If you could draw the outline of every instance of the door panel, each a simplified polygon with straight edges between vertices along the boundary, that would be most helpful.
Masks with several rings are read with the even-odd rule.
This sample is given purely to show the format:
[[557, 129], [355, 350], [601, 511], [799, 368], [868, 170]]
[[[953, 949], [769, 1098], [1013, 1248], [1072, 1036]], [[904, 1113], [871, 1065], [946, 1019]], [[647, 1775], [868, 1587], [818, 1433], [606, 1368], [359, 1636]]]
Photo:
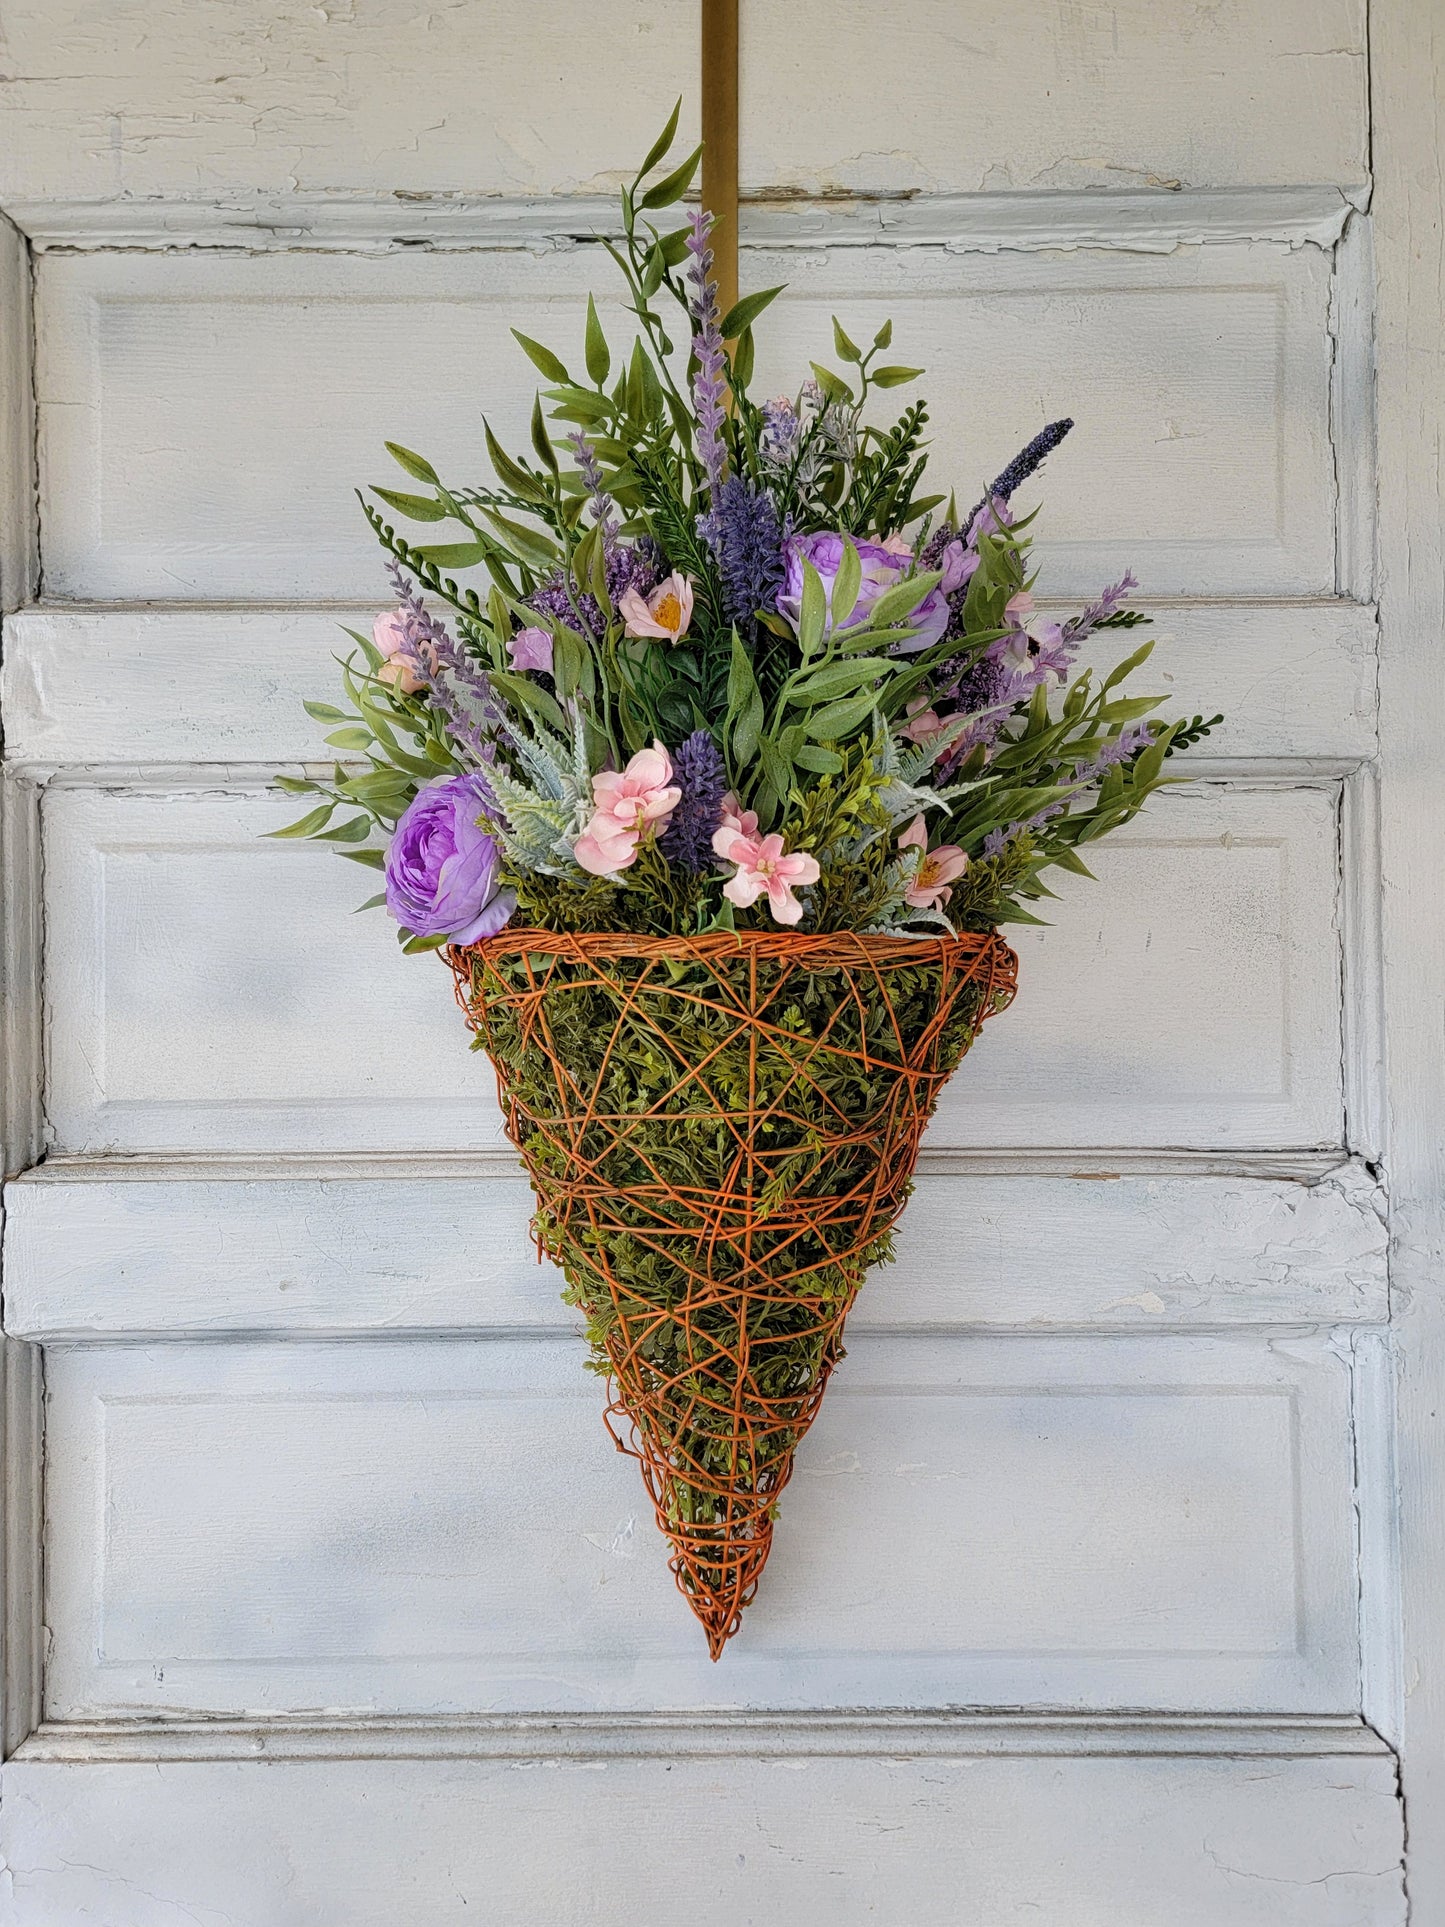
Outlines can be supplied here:
[[[47, 1111], [57, 1150], [74, 1153], [479, 1149], [503, 1143], [491, 1069], [468, 1045], [446, 970], [402, 956], [384, 916], [351, 917], [375, 879], [312, 845], [262, 840], [297, 814], [292, 799], [252, 793], [114, 791], [55, 789], [45, 803], [50, 1021]], [[928, 1146], [1331, 1146], [1341, 1142], [1337, 802], [1329, 790], [1230, 788], [1165, 797], [1094, 856], [1097, 883], [1065, 877], [1051, 930], [1018, 932], [1021, 993], [1005, 1021], [990, 1027], [942, 1097]]]
[[49, 1371], [51, 1657], [46, 1710], [55, 1719], [110, 1717], [121, 1711], [294, 1712], [319, 1705], [395, 1714], [665, 1706], [1031, 1705], [1331, 1712], [1351, 1709], [1358, 1685], [1347, 1363], [1322, 1341], [976, 1339], [858, 1338], [800, 1455], [764, 1588], [726, 1674], [714, 1667], [672, 1582], [636, 1468], [610, 1448], [579, 1343], [564, 1340], [55, 1349]]
[[[1080, 598], [1133, 567], [1144, 584], [1169, 713], [1231, 711], [1188, 770], [1017, 942], [1022, 989], [945, 1093], [892, 1269], [867, 1283], [823, 1414], [802, 1447], [762, 1593], [720, 1667], [701, 1658], [633, 1467], [609, 1448], [572, 1314], [527, 1241], [528, 1196], [442, 967], [401, 957], [359, 871], [261, 835], [297, 812], [267, 786], [320, 751], [299, 699], [327, 694], [342, 625], [364, 628], [390, 592], [349, 489], [387, 476], [383, 434], [474, 481], [482, 407], [504, 441], [524, 436], [534, 380], [511, 325], [580, 357], [580, 297], [615, 285], [594, 238], [633, 135], [694, 84], [694, 6], [454, 10], [424, 32], [379, 8], [195, 10], [16, 0], [0, 97], [0, 224], [0, 484], [6, 797], [9, 1141], [24, 1147], [4, 1200], [8, 1596], [0, 1927], [170, 1921], [608, 1923], [1053, 1921], [1071, 1927], [1397, 1927], [1404, 1917], [1391, 1357], [1398, 1320], [1428, 1316], [1431, 1224], [1384, 1128], [1427, 1111], [1429, 1000], [1385, 1087], [1382, 1046], [1380, 945], [1378, 642], [1373, 593], [1373, 242], [1362, 0], [1099, 10], [901, 5], [887, 19], [832, 0], [808, 21], [744, 9], [744, 285], [783, 283], [758, 392], [891, 313], [900, 359], [928, 365], [933, 463], [966, 493], [1052, 416], [1077, 418], [1042, 478], [1041, 598]], [[1426, 903], [1439, 863], [1395, 864], [1392, 916]], [[1422, 748], [1407, 771], [1420, 822], [1439, 789]], [[1419, 568], [1403, 511], [1388, 592]], [[1430, 250], [1393, 233], [1396, 278]], [[1399, 1473], [1432, 1491], [1424, 1448]], [[1434, 473], [1424, 442], [1399, 476]]]

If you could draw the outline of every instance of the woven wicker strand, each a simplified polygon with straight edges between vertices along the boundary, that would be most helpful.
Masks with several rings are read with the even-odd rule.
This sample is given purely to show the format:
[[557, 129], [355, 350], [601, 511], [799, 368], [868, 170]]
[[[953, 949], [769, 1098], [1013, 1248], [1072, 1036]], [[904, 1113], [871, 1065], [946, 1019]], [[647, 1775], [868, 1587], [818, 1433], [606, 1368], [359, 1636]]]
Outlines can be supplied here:
[[[588, 1317], [612, 1387], [606, 1418], [616, 1446], [637, 1459], [672, 1554], [669, 1564], [717, 1659], [753, 1597], [770, 1549], [777, 1501], [839, 1358], [845, 1321], [869, 1263], [883, 1253], [909, 1191], [920, 1138], [942, 1086], [984, 1021], [1013, 998], [1017, 959], [997, 934], [921, 940], [782, 932], [713, 933], [691, 938], [509, 930], [450, 956], [462, 1010], [493, 1058], [508, 1134], [523, 1156], [539, 1204], [533, 1231]], [[855, 1115], [832, 1092], [862, 1082], [872, 1098], [866, 1115]], [[911, 1028], [899, 1018], [893, 991], [909, 971]], [[644, 1090], [629, 1075], [640, 1049], [657, 1074]], [[813, 1019], [800, 1029], [798, 1011], [805, 988]], [[918, 970], [929, 973], [921, 1020]]]

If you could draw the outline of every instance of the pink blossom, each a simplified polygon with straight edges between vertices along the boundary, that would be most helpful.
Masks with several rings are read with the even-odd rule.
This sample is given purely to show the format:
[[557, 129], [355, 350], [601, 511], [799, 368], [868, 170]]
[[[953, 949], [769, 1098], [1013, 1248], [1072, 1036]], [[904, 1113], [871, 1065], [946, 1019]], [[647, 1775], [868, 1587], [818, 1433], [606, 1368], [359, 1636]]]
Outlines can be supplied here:
[[550, 633], [539, 627], [529, 625], [510, 638], [507, 644], [513, 667], [519, 670], [533, 670], [551, 674], [553, 666], [553, 645]]
[[636, 752], [622, 772], [603, 771], [592, 777], [595, 809], [582, 834], [576, 840], [572, 851], [580, 867], [595, 875], [614, 874], [634, 863], [641, 838], [650, 830], [662, 830], [682, 796], [680, 788], [672, 784], [672, 761], [660, 742], [655, 741], [651, 749]]
[[927, 831], [923, 814], [919, 813], [900, 835], [897, 843], [902, 851], [916, 849], [921, 853], [917, 869], [911, 882], [904, 891], [904, 902], [917, 909], [939, 909], [951, 899], [951, 885], [968, 867], [968, 857], [957, 845], [941, 845], [930, 851], [927, 847]]
[[772, 917], [781, 924], [793, 925], [800, 921], [804, 908], [793, 892], [793, 885], [815, 883], [820, 877], [820, 865], [810, 853], [785, 853], [781, 835], [775, 832], [760, 838], [753, 834], [735, 834], [727, 838], [727, 848], [722, 847], [726, 833], [720, 830], [713, 841], [718, 853], [737, 866], [734, 874], [723, 886], [723, 895], [736, 906], [745, 909], [766, 892]]
[[694, 606], [694, 590], [690, 579], [674, 571], [644, 599], [636, 589], [629, 587], [619, 597], [617, 607], [624, 620], [626, 633], [632, 637], [658, 639], [675, 643], [687, 632]]
[[[412, 694], [425, 686], [427, 678], [421, 674], [419, 660], [408, 639], [407, 626], [410, 619], [407, 609], [379, 613], [374, 622], [372, 636], [374, 645], [385, 660], [377, 673], [379, 681], [395, 686], [403, 694]], [[435, 670], [434, 651], [431, 666]]]
[[735, 795], [729, 791], [722, 799], [719, 827], [714, 834], [712, 844], [717, 854], [726, 857], [730, 842], [738, 836], [754, 838], [758, 829], [758, 817], [755, 811], [742, 810]]
[[931, 706], [928, 697], [920, 695], [911, 699], [907, 706], [908, 720], [903, 726], [901, 733], [909, 740], [918, 745], [923, 745], [929, 742], [941, 732], [946, 725]]

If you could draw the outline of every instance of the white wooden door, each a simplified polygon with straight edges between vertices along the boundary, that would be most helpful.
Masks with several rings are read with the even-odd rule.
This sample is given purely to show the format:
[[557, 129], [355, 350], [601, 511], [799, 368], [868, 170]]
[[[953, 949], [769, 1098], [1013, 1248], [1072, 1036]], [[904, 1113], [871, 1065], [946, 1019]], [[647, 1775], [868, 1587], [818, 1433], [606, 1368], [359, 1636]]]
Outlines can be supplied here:
[[929, 365], [937, 466], [968, 484], [1060, 412], [1080, 425], [1047, 471], [1047, 592], [1079, 597], [1134, 566], [1171, 641], [1157, 653], [1176, 708], [1230, 712], [1190, 771], [1020, 945], [1022, 993], [952, 1084], [930, 1135], [897, 1266], [867, 1285], [835, 1388], [801, 1455], [761, 1597], [717, 1668], [673, 1590], [634, 1469], [611, 1451], [557, 1278], [529, 1261], [528, 1199], [439, 965], [402, 958], [342, 864], [258, 836], [290, 814], [267, 784], [317, 752], [300, 697], [326, 693], [337, 632], [385, 600], [349, 485], [383, 479], [383, 435], [467, 473], [481, 420], [521, 433], [531, 383], [508, 326], [561, 342], [613, 283], [587, 233], [698, 62], [692, 0], [460, 7], [13, 0], [0, 67], [6, 951], [5, 1582], [0, 1921], [22, 1927], [663, 1923], [1024, 1927], [1396, 1927], [1445, 1922], [1445, 1694], [1438, 1655], [1441, 1176], [1441, 238], [1437, 0], [1375, 0], [1372, 128], [1364, 0], [815, 4], [743, 11], [744, 285], [790, 284], [769, 354], [816, 355], [835, 310]]

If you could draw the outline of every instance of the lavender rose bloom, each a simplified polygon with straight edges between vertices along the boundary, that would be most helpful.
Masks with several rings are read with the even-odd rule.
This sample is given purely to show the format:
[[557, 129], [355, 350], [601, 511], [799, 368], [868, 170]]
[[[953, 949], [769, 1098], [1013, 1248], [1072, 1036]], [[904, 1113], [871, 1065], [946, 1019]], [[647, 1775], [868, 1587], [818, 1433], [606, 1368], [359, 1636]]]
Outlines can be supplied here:
[[401, 926], [419, 936], [447, 936], [453, 943], [466, 944], [496, 933], [507, 923], [515, 906], [515, 893], [497, 889], [498, 849], [495, 841], [478, 827], [477, 817], [493, 804], [486, 782], [478, 774], [437, 779], [420, 790], [397, 824], [385, 862], [386, 907]]
[[[899, 581], [914, 562], [910, 546], [900, 537], [890, 537], [883, 545], [863, 538], [851, 538], [862, 566], [862, 582], [852, 610], [838, 613], [833, 607], [833, 590], [843, 554], [844, 536], [840, 533], [822, 532], [791, 537], [785, 544], [785, 580], [777, 599], [777, 610], [796, 627], [800, 617], [805, 560], [817, 571], [823, 585], [827, 609], [825, 632], [858, 626], [866, 620], [876, 601]], [[942, 639], [950, 615], [944, 585], [940, 584], [922, 598], [908, 618], [908, 625], [919, 630], [900, 649], [909, 654], [927, 648]]]

